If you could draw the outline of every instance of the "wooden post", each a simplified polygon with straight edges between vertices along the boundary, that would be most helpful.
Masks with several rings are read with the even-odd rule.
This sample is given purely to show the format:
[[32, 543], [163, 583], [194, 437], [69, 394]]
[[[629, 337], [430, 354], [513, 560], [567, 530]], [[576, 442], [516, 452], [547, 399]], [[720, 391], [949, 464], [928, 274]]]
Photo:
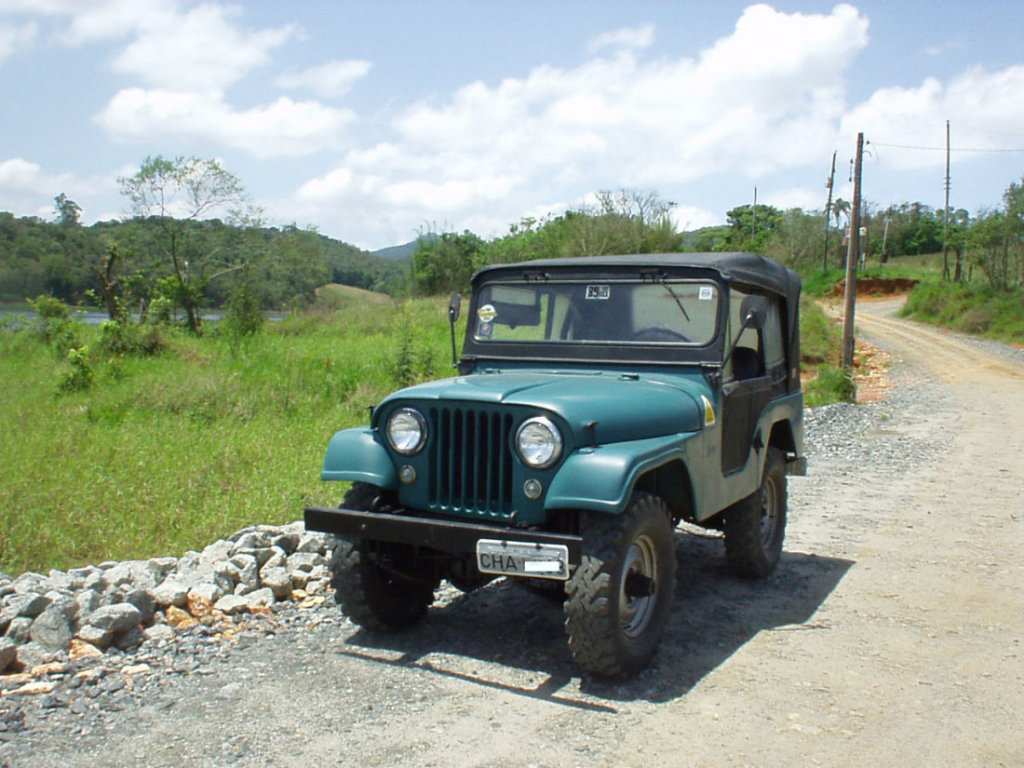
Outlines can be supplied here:
[[829, 221], [831, 213], [833, 188], [835, 175], [836, 152], [834, 151], [832, 158], [831, 169], [830, 175], [826, 185], [828, 190], [828, 194], [825, 212], [824, 241], [824, 248], [822, 262], [822, 270], [827, 270], [828, 243], [829, 241]]
[[949, 212], [949, 201], [951, 180], [950, 175], [950, 123], [947, 119], [946, 124], [946, 170], [944, 182], [945, 194], [945, 201], [943, 223], [943, 279], [948, 281], [950, 278], [950, 272], [948, 254], [948, 234]]
[[858, 133], [853, 185], [853, 198], [850, 211], [850, 230], [846, 270], [843, 334], [841, 344], [841, 366], [846, 373], [852, 377], [854, 357], [855, 326], [854, 322], [856, 295], [856, 284], [857, 264], [860, 254], [859, 234], [861, 198], [861, 183], [863, 144], [863, 133]]

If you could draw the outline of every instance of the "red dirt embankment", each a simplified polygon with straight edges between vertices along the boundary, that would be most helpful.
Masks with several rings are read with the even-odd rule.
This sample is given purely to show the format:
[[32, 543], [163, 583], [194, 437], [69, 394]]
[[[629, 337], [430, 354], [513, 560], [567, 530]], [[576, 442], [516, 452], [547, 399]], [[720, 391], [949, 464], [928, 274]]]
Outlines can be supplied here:
[[[891, 278], [861, 277], [857, 280], [857, 296], [874, 297], [885, 297], [909, 293], [919, 281], [911, 278]], [[830, 295], [840, 297], [845, 294], [845, 278], [836, 283]]]

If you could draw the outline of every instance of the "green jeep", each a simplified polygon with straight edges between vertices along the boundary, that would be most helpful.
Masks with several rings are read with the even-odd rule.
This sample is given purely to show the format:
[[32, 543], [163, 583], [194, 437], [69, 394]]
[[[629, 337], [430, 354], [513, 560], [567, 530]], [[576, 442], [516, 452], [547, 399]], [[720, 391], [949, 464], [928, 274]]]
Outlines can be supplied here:
[[[797, 274], [770, 260], [748, 253], [680, 253], [543, 260], [484, 268], [476, 273], [458, 376], [397, 391], [373, 408], [370, 427], [338, 431], [327, 448], [322, 479], [353, 482], [340, 508], [306, 508], [305, 527], [339, 536], [332, 567], [336, 599], [350, 619], [371, 631], [403, 630], [425, 615], [442, 578], [462, 590], [475, 589], [498, 577], [517, 579], [563, 601], [568, 645], [577, 665], [601, 677], [624, 678], [644, 668], [655, 653], [673, 602], [676, 567], [673, 528], [682, 521], [723, 531], [727, 560], [737, 575], [762, 578], [772, 573], [781, 556], [787, 508], [786, 474], [804, 474], [798, 323], [800, 284]], [[453, 359], [460, 299], [456, 294], [449, 309]]]

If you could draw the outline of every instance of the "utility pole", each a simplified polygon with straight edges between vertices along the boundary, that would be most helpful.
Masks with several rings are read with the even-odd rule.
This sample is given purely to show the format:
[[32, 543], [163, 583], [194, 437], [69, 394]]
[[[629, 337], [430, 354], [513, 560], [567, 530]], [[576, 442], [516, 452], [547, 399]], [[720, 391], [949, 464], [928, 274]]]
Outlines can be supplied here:
[[843, 334], [841, 344], [841, 367], [851, 377], [853, 372], [855, 332], [854, 318], [855, 312], [857, 264], [860, 256], [859, 231], [860, 226], [861, 186], [863, 143], [863, 133], [858, 133], [853, 183], [853, 198], [850, 210], [850, 231], [846, 270]]
[[827, 260], [829, 236], [829, 222], [831, 213], [831, 209], [837, 151], [833, 152], [830, 175], [826, 185], [828, 192], [827, 202], [825, 210], [824, 239], [824, 247], [822, 263], [822, 270], [827, 270]]
[[951, 181], [950, 176], [950, 123], [948, 119], [946, 122], [946, 169], [944, 182], [945, 194], [944, 222], [943, 231], [943, 279], [948, 281], [950, 278], [950, 272], [948, 258], [948, 231], [949, 209], [949, 201]]

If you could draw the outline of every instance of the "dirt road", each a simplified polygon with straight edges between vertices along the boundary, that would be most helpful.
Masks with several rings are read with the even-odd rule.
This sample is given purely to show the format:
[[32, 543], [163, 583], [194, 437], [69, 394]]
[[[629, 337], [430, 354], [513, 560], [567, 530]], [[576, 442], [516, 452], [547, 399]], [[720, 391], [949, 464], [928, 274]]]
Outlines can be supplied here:
[[326, 605], [228, 654], [198, 674], [168, 677], [162, 697], [108, 717], [102, 732], [75, 733], [74, 715], [24, 739], [25, 765], [76, 765], [477, 766], [1024, 766], [1024, 368], [947, 334], [892, 319], [889, 302], [859, 306], [859, 324], [869, 338], [892, 354], [894, 387], [887, 403], [812, 415], [818, 426], [809, 477], [790, 480], [791, 516], [783, 561], [773, 578], [753, 584], [728, 576], [718, 537], [692, 531], [676, 536], [680, 570], [674, 615], [653, 666], [634, 680], [614, 687], [580, 680], [565, 650], [560, 607], [505, 583], [464, 596], [450, 591], [417, 629], [400, 637], [377, 639], [355, 628]]

